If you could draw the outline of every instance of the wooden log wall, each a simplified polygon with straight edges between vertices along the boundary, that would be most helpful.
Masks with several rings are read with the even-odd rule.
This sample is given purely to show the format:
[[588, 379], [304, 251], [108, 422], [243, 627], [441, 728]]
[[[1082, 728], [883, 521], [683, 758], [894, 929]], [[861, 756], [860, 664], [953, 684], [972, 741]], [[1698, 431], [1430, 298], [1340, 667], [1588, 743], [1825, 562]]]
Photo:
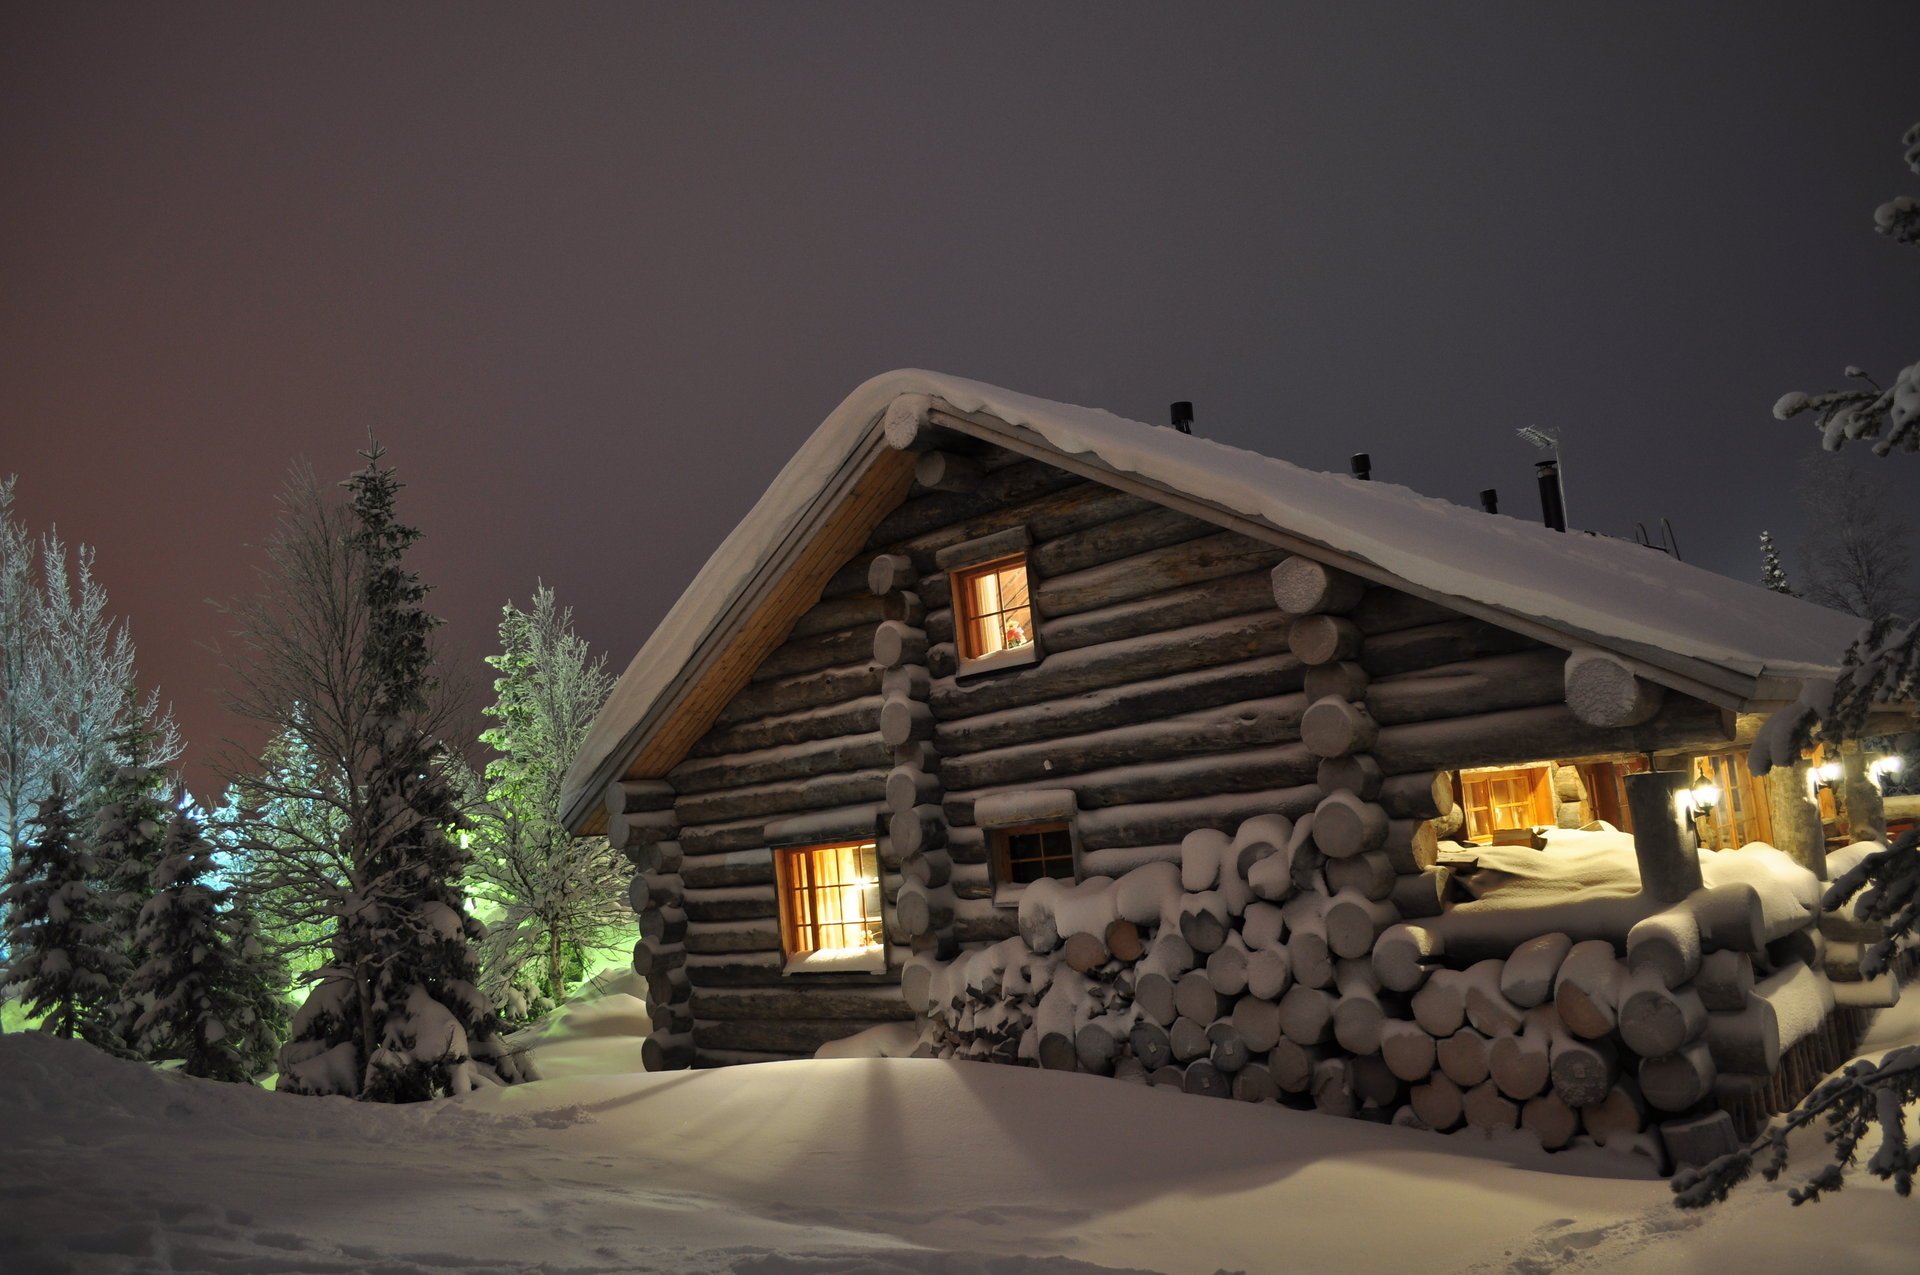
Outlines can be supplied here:
[[[1257, 815], [1313, 816], [1317, 826], [1306, 852], [1333, 867], [1337, 891], [1363, 900], [1355, 925], [1437, 912], [1447, 881], [1434, 862], [1438, 835], [1458, 822], [1447, 772], [1457, 766], [1693, 744], [1724, 737], [1718, 712], [1675, 695], [1646, 723], [1612, 730], [1577, 719], [1565, 706], [1561, 652], [1398, 591], [1374, 586], [1205, 521], [922, 423], [894, 440], [921, 452], [916, 482], [664, 782], [614, 785], [615, 841], [648, 862], [634, 888], [644, 930], [636, 961], [659, 986], [662, 1066], [808, 1054], [822, 1041], [909, 1014], [896, 992], [841, 998], [838, 983], [875, 983], [871, 976], [783, 975], [769, 829], [862, 829], [879, 844], [892, 977], [922, 982], [960, 951], [1015, 936], [1016, 912], [994, 903], [989, 835], [973, 819], [980, 798], [1042, 786], [1074, 792], [1083, 869], [1116, 877], [1141, 863], [1170, 858], [1197, 828], [1229, 833]], [[1033, 664], [960, 677], [945, 550], [1010, 532], [1024, 536], [1041, 659]], [[726, 999], [741, 986], [761, 991], [753, 1002]], [[727, 1007], [755, 1006], [751, 1021]]]

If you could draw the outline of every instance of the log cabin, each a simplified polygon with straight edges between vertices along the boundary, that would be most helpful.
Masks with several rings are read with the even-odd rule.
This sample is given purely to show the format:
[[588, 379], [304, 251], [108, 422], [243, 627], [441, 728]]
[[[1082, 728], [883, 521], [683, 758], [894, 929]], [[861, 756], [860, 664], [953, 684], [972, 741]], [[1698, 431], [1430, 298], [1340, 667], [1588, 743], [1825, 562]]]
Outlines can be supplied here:
[[1888, 981], [1835, 998], [1866, 932], [1817, 910], [1829, 842], [1818, 802], [1844, 790], [1855, 843], [1873, 835], [1871, 760], [1849, 743], [1829, 784], [1811, 762], [1755, 780], [1744, 752], [1765, 717], [1837, 667], [1858, 622], [1801, 600], [1706, 572], [1642, 545], [1473, 510], [1386, 484], [1315, 472], [1196, 436], [932, 373], [903, 370], [863, 384], [814, 432], [632, 660], [567, 779], [565, 816], [576, 834], [606, 834], [634, 865], [635, 965], [648, 987], [650, 1070], [785, 1060], [888, 1023], [925, 1053], [1062, 1067], [1432, 1127], [1526, 1127], [1549, 1146], [1610, 1138], [1667, 1159], [1699, 1157], [1795, 1098], [1856, 1032]]

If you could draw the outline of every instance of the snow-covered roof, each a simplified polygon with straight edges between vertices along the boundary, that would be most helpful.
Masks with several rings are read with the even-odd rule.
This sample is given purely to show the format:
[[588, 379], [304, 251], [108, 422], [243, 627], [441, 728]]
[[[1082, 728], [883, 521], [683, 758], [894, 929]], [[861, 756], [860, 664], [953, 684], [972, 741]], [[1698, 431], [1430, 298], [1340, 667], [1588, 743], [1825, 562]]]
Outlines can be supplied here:
[[1555, 532], [1534, 521], [1484, 513], [1396, 486], [1311, 470], [1209, 439], [928, 371], [902, 370], [879, 375], [858, 388], [815, 430], [739, 526], [725, 539], [629, 666], [601, 711], [566, 781], [565, 808], [576, 827], [667, 705], [662, 700], [683, 685], [682, 669], [767, 585], [765, 566], [816, 522], [856, 468], [881, 449], [880, 420], [901, 395], [922, 395], [955, 412], [994, 418], [1051, 451], [1322, 548], [1367, 574], [1493, 618], [1505, 616], [1566, 635], [1573, 645], [1599, 645], [1681, 671], [1690, 665], [1720, 670], [1746, 683], [1832, 673], [1860, 624], [1855, 618], [1686, 564], [1629, 542], [1587, 534]]

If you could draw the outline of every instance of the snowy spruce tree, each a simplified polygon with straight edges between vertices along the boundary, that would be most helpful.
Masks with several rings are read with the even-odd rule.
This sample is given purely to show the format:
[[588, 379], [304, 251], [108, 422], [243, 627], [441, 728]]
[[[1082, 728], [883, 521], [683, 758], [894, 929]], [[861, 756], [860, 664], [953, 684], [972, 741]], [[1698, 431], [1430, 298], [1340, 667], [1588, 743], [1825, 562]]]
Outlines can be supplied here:
[[94, 889], [95, 868], [69, 807], [65, 783], [57, 778], [28, 825], [26, 838], [17, 846], [0, 899], [6, 906], [9, 964], [1, 986], [16, 987], [27, 1012], [41, 1018], [41, 1030], [69, 1039], [77, 1037], [98, 1043], [112, 1039], [106, 1011], [125, 973], [124, 956], [103, 923], [101, 903]]
[[[1757, 1168], [1770, 1181], [1787, 1169], [1791, 1133], [1823, 1124], [1831, 1158], [1789, 1196], [1798, 1205], [1843, 1187], [1846, 1174], [1857, 1167], [1862, 1142], [1877, 1130], [1881, 1142], [1864, 1166], [1869, 1174], [1891, 1182], [1899, 1195], [1911, 1194], [1920, 1151], [1908, 1138], [1907, 1112], [1920, 1098], [1920, 1045], [1891, 1049], [1877, 1061], [1859, 1058], [1815, 1088], [1798, 1107], [1744, 1148], [1674, 1177], [1677, 1203], [1692, 1208], [1722, 1200]], [[1860, 738], [1874, 706], [1920, 699], [1920, 619], [1900, 620], [1884, 613], [1875, 615], [1845, 656], [1839, 678], [1807, 682], [1797, 703], [1772, 715], [1751, 749], [1748, 765], [1756, 776], [1794, 764], [1817, 733], [1831, 740]], [[1856, 367], [1846, 371], [1864, 387], [1818, 395], [1790, 393], [1778, 401], [1773, 412], [1781, 420], [1812, 411], [1828, 452], [1855, 441], [1870, 441], [1875, 455], [1884, 457], [1896, 450], [1920, 451], [1920, 365], [1919, 361], [1904, 368], [1884, 391]], [[1857, 897], [1855, 916], [1884, 926], [1884, 938], [1865, 949], [1860, 972], [1869, 979], [1887, 971], [1896, 953], [1913, 942], [1920, 919], [1920, 827], [1905, 832], [1890, 846], [1869, 854], [1828, 888], [1821, 907], [1835, 911]], [[1904, 195], [1875, 210], [1876, 229], [1901, 244], [1920, 247], [1920, 201]], [[1920, 174], [1920, 123], [1903, 135], [1908, 165]]]
[[365, 465], [346, 485], [351, 497], [343, 509], [297, 478], [272, 554], [276, 569], [267, 594], [236, 608], [243, 640], [255, 654], [236, 706], [283, 729], [301, 729], [336, 791], [344, 823], [339, 846], [316, 857], [282, 846], [261, 876], [266, 888], [305, 892], [312, 906], [330, 913], [329, 953], [280, 1053], [281, 1089], [310, 1093], [341, 1093], [379, 1101], [413, 1101], [525, 1077], [523, 1062], [503, 1045], [492, 1006], [478, 988], [473, 945], [485, 931], [466, 914], [459, 889], [469, 858], [451, 832], [460, 820], [433, 728], [441, 707], [431, 639], [436, 622], [422, 606], [427, 589], [402, 560], [419, 533], [397, 521], [394, 504], [400, 484], [372, 445]]
[[[172, 810], [165, 798], [166, 777], [153, 763], [158, 736], [147, 722], [137, 716], [116, 728], [109, 742], [109, 751], [92, 786], [99, 802], [88, 827], [88, 842], [98, 879], [101, 914], [109, 939], [121, 948], [124, 970], [140, 969], [147, 957], [139, 933], [139, 917], [155, 889], [154, 878], [163, 856]], [[143, 1056], [134, 1024], [143, 1010], [131, 987], [123, 983], [115, 992], [107, 1023], [118, 1050], [134, 1056]]]
[[1760, 545], [1762, 561], [1761, 584], [1772, 591], [1797, 596], [1791, 587], [1776, 544], [1768, 530], [1760, 532]]
[[283, 975], [275, 963], [265, 958], [250, 925], [226, 910], [230, 894], [211, 883], [216, 851], [191, 813], [175, 810], [151, 876], [151, 893], [138, 916], [138, 946], [145, 959], [129, 978], [127, 996], [142, 1007], [129, 1032], [130, 1043], [146, 1058], [179, 1060], [186, 1074], [223, 1081], [247, 1082], [272, 1063], [286, 1015], [277, 998]]
[[486, 660], [498, 673], [495, 702], [483, 710], [494, 722], [479, 738], [497, 753], [479, 776], [463, 769], [460, 782], [468, 800], [469, 844], [474, 856], [470, 879], [475, 897], [498, 907], [483, 952], [483, 988], [511, 1017], [525, 1017], [563, 998], [589, 950], [602, 946], [608, 933], [628, 920], [625, 892], [628, 872], [605, 838], [576, 838], [565, 826], [560, 809], [562, 782], [613, 682], [604, 663], [573, 630], [571, 610], [558, 607], [552, 589], [539, 587], [526, 611], [506, 603], [498, 630], [502, 651]]

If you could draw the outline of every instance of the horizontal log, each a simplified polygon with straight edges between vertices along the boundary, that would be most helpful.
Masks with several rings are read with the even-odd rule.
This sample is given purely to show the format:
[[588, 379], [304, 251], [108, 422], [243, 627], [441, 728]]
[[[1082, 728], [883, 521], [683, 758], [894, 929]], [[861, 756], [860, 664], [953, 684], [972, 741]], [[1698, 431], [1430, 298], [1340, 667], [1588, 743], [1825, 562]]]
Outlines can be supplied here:
[[678, 841], [634, 843], [621, 848], [622, 854], [637, 872], [675, 873], [680, 871], [683, 858], [682, 847]]
[[694, 1049], [691, 1035], [683, 1033], [656, 1033], [642, 1041], [642, 1065], [647, 1072], [655, 1072], [684, 1069], [692, 1065], [694, 1057]]
[[[970, 492], [934, 492], [905, 500], [876, 526], [868, 541], [869, 552], [907, 552], [917, 559], [932, 554], [936, 548], [982, 536], [1024, 522], [1014, 507], [1064, 489], [1089, 485], [1076, 476], [1039, 461], [1023, 461], [994, 471]], [[949, 540], [929, 533], [947, 532]]]
[[[1377, 761], [1369, 754], [1348, 754], [1321, 758], [1316, 773], [1317, 781], [1322, 789], [1328, 793], [1347, 791], [1366, 801], [1378, 800], [1383, 787], [1383, 776]], [[1309, 691], [1308, 696], [1310, 703], [1325, 697], [1313, 695]]]
[[742, 886], [684, 892], [684, 912], [690, 922], [730, 921], [762, 918], [778, 915], [774, 891], [768, 887]]
[[780, 745], [767, 750], [687, 760], [668, 773], [682, 797], [706, 793], [890, 765], [892, 755], [889, 743], [878, 732], [798, 744]]
[[1294, 655], [1309, 666], [1320, 666], [1353, 660], [1359, 653], [1362, 643], [1362, 635], [1352, 621], [1341, 616], [1325, 615], [1309, 615], [1296, 618], [1289, 631], [1289, 646]]
[[[1275, 613], [1264, 613], [1214, 622], [1097, 647], [1051, 655], [1035, 664], [962, 683], [947, 677], [934, 682], [930, 696], [937, 715], [943, 722], [1199, 669], [1277, 654], [1284, 650], [1286, 619]], [[1273, 694], [1292, 688], [1278, 684], [1266, 693]]]
[[[1219, 794], [1247, 793], [1311, 783], [1317, 762], [1299, 743], [1274, 747], [1152, 762], [1047, 778], [1048, 786], [1073, 791], [1082, 814], [1114, 806], [1131, 806], [1179, 801]], [[973, 823], [972, 805], [975, 798], [1004, 789], [948, 792], [942, 805], [955, 823]]]
[[1028, 555], [1030, 568], [1043, 579], [1051, 579], [1219, 533], [1219, 526], [1169, 508], [1156, 507], [1146, 511], [1064, 535], [1036, 546]]
[[858, 662], [798, 676], [750, 684], [733, 697], [716, 717], [715, 730], [755, 721], [835, 705], [843, 705], [860, 698], [875, 695], [880, 691], [882, 670], [871, 662], [869, 648], [858, 653]]
[[862, 625], [787, 641], [764, 658], [751, 675], [750, 683], [783, 679], [849, 664], [870, 653], [874, 630], [872, 626]]
[[691, 923], [686, 928], [683, 941], [686, 951], [691, 954], [716, 954], [762, 952], [780, 952], [781, 937], [777, 919], [769, 917], [751, 920]]
[[1437, 771], [1397, 775], [1381, 782], [1377, 799], [1391, 818], [1430, 819], [1452, 812], [1456, 806], [1453, 790], [1453, 777], [1449, 772]]
[[1218, 533], [1039, 581], [1033, 592], [1035, 610], [1044, 617], [1065, 616], [1273, 565], [1282, 554], [1274, 547], [1234, 532]]
[[764, 1051], [797, 1051], [810, 1053], [828, 1042], [845, 1038], [889, 1020], [871, 1020], [821, 1018], [758, 1021], [752, 1020], [695, 1021], [694, 1038], [702, 1049]]
[[679, 824], [672, 810], [625, 813], [610, 813], [607, 817], [607, 834], [609, 842], [620, 850], [631, 850], [646, 845], [672, 841], [678, 836]]
[[1535, 640], [1477, 619], [1457, 619], [1394, 632], [1368, 635], [1358, 658], [1375, 679], [1539, 646]]
[[1520, 652], [1436, 667], [1371, 682], [1364, 695], [1370, 714], [1383, 726], [1479, 714], [1498, 710], [1560, 703], [1562, 699], [1561, 671], [1564, 660], [1560, 651], [1543, 649]]
[[1317, 758], [1339, 757], [1371, 749], [1379, 729], [1363, 705], [1328, 696], [1313, 702], [1301, 716], [1301, 739]]
[[655, 974], [683, 967], [687, 958], [687, 950], [681, 945], [655, 945], [642, 940], [634, 945], [631, 964], [634, 973], [645, 979]]
[[656, 946], [665, 946], [679, 943], [684, 939], [689, 921], [689, 913], [683, 908], [649, 908], [638, 915], [638, 929], [643, 940]]
[[682, 843], [691, 849], [687, 830], [697, 825], [831, 808], [884, 800], [888, 767], [825, 774], [801, 780], [792, 780], [683, 796], [676, 805], [682, 827]]
[[699, 987], [692, 994], [693, 1011], [697, 1020], [858, 1019], [868, 1021], [899, 1021], [913, 1017], [897, 986], [811, 986], [797, 980], [787, 986], [772, 988]]
[[1234, 751], [1294, 741], [1299, 738], [1299, 719], [1306, 706], [1304, 696], [1297, 694], [1245, 701], [1073, 737], [1062, 737], [944, 759], [941, 777], [949, 789], [964, 790], [1079, 773], [1119, 765], [1144, 757], [1167, 759]]
[[769, 885], [775, 880], [771, 854], [766, 849], [756, 849], [682, 861], [681, 876], [687, 888], [700, 889], [752, 885]]
[[747, 722], [710, 732], [689, 751], [689, 758], [704, 758], [756, 752], [779, 747], [867, 734], [877, 730], [882, 697], [873, 695], [790, 714]]
[[608, 785], [605, 795], [605, 807], [609, 815], [668, 810], [672, 808], [675, 794], [673, 786], [662, 780], [616, 780]]
[[807, 987], [852, 986], [879, 986], [899, 982], [898, 962], [904, 959], [902, 948], [889, 950], [889, 959], [897, 964], [887, 974], [833, 973], [790, 975], [785, 973], [786, 957], [779, 951], [688, 955], [685, 968], [697, 996], [704, 987], [733, 987], [790, 988], [803, 981]]
[[925, 630], [895, 621], [886, 621], [872, 630], [870, 651], [875, 662], [884, 669], [891, 670], [906, 666], [919, 665], [927, 663], [929, 644]]
[[1299, 787], [1217, 795], [1190, 799], [1083, 810], [1075, 824], [1085, 851], [1123, 847], [1150, 846], [1174, 843], [1196, 828], [1210, 828], [1231, 834], [1246, 819], [1261, 814], [1278, 813], [1293, 819], [1311, 810], [1320, 798], [1319, 788], [1310, 784]]
[[1389, 587], [1368, 588], [1348, 615], [1366, 635], [1383, 634], [1462, 618], [1458, 612], [1441, 604]]
[[1580, 650], [1568, 656], [1564, 662], [1564, 696], [1569, 706], [1580, 719], [1592, 725], [1607, 727], [1635, 726], [1651, 718], [1665, 699], [1665, 687], [1640, 679], [1625, 660], [1611, 653], [1594, 650]]
[[1296, 555], [1285, 559], [1271, 570], [1270, 581], [1275, 605], [1285, 613], [1301, 616], [1317, 613], [1345, 614], [1359, 602], [1367, 587], [1361, 579], [1308, 557]]
[[1359, 664], [1351, 660], [1337, 660], [1315, 664], [1309, 662], [1304, 681], [1305, 691], [1311, 701], [1329, 696], [1356, 701], [1363, 699], [1368, 682], [1367, 674]]
[[935, 450], [928, 450], [921, 453], [915, 465], [915, 482], [926, 491], [968, 492], [978, 489], [985, 476], [985, 470], [977, 460], [950, 452]]
[[1065, 616], [1039, 621], [1040, 642], [1045, 650], [1054, 654], [1270, 609], [1265, 573], [1257, 570]]
[[1732, 741], [1732, 733], [1718, 708], [1676, 695], [1656, 718], [1638, 727], [1611, 729], [1590, 726], [1579, 721], [1564, 704], [1488, 713], [1472, 717], [1382, 727], [1371, 749], [1387, 775], [1423, 770], [1527, 762], [1548, 758], [1717, 747]]
[[[1010, 748], [1204, 712], [1242, 702], [1263, 700], [1298, 688], [1301, 669], [1289, 655], [1270, 655], [1172, 674], [1119, 681], [1106, 687], [951, 720], [937, 720], [933, 744], [943, 759], [942, 770], [957, 757], [990, 749]], [[1050, 662], [1072, 657], [1052, 656]]]
[[899, 594], [894, 594], [892, 599], [867, 593], [823, 600], [807, 610], [795, 621], [788, 634], [788, 640], [810, 637], [825, 633], [861, 627], [870, 627], [884, 619], [899, 618], [906, 605]]

